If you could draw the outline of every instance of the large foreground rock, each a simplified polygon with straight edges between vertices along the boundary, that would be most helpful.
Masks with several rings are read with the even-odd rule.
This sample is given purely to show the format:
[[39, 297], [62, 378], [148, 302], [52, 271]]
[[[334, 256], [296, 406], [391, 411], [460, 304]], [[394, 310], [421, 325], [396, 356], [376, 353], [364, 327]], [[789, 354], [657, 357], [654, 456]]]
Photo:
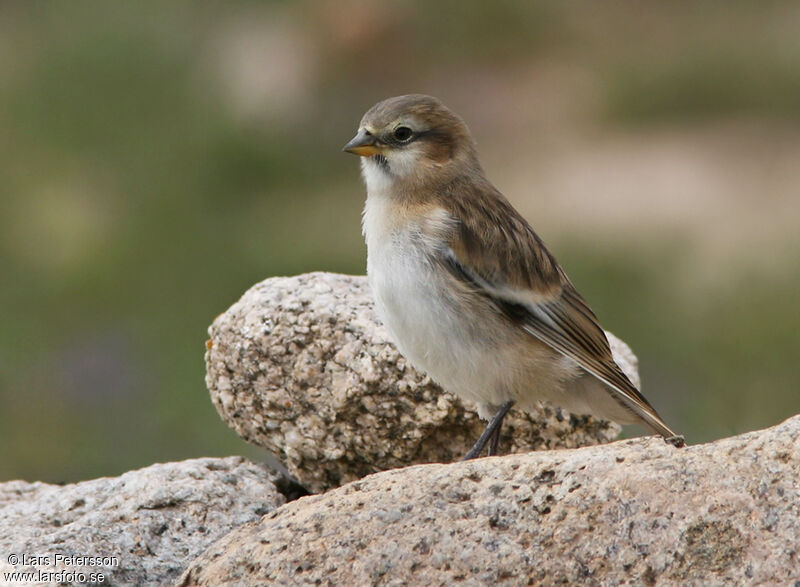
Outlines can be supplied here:
[[[269, 279], [252, 287], [238, 302], [215, 320], [209, 331], [206, 381], [213, 401], [223, 420], [247, 441], [272, 451], [301, 483], [315, 493], [374, 472], [423, 462], [451, 462], [465, 455], [484, 427], [471, 405], [466, 405], [408, 366], [388, 338], [375, 313], [366, 277], [313, 273], [294, 277]], [[538, 449], [581, 446], [610, 441], [619, 435], [619, 426], [587, 417], [576, 417], [547, 407], [530, 414], [513, 411], [506, 420], [500, 449], [505, 452], [525, 452]], [[637, 359], [624, 343], [609, 334], [617, 362], [638, 386]]]
[[[0, 584], [30, 584], [35, 582], [13, 581], [5, 572], [41, 572], [39, 584], [78, 584], [88, 584], [75, 575], [47, 576], [60, 570], [90, 577], [92, 573], [104, 575], [103, 585], [160, 585], [172, 583], [193, 559], [214, 541], [245, 522], [256, 520], [286, 501], [273, 483], [275, 475], [266, 468], [237, 457], [220, 459], [208, 458], [155, 465], [114, 478], [103, 478], [64, 486], [16, 481], [0, 483]], [[59, 556], [108, 557], [95, 565], [55, 558]], [[31, 560], [36, 554], [46, 559]]]
[[656, 438], [631, 440], [603, 446], [496, 457], [446, 465], [423, 465], [377, 474], [319, 496], [303, 497], [228, 535], [208, 549], [185, 574], [182, 585], [266, 584], [379, 585], [718, 585], [793, 584], [800, 574], [800, 416], [773, 428], [699, 446], [677, 449]]

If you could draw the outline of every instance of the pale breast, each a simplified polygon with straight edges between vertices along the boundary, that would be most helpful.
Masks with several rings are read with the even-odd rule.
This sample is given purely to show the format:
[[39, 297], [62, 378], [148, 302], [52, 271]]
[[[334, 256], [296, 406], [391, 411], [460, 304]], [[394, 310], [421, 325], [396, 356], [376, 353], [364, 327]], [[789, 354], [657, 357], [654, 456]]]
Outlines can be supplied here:
[[487, 315], [484, 301], [464, 294], [447, 272], [431, 258], [431, 248], [436, 246], [431, 240], [437, 224], [447, 222], [440, 210], [432, 209], [421, 215], [402, 214], [390, 209], [388, 202], [370, 198], [364, 211], [364, 231], [368, 247], [367, 271], [374, 294], [378, 314], [401, 352], [414, 367], [427, 373], [442, 386], [468, 400], [481, 403], [500, 404], [508, 398], [515, 369], [509, 370], [510, 339], [516, 337], [499, 318]]

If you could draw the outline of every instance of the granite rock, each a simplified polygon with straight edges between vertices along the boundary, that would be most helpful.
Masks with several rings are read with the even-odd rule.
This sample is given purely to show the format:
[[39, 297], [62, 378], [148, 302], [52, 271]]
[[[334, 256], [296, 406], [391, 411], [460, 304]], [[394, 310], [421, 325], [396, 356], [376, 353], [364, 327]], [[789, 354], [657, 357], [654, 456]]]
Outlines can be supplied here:
[[469, 462], [421, 465], [372, 475], [321, 495], [305, 497], [288, 504], [222, 538], [191, 564], [180, 584], [186, 586], [214, 586], [230, 584], [405, 585], [792, 585], [799, 579], [798, 548], [800, 541], [800, 416], [778, 426], [704, 445], [678, 449], [657, 438], [641, 438], [600, 446], [477, 459]]
[[[270, 450], [299, 482], [315, 493], [376, 472], [416, 463], [449, 462], [462, 458], [486, 425], [477, 416], [474, 406], [463, 403], [407, 364], [391, 342], [376, 316], [367, 280], [362, 276], [313, 273], [292, 277], [270, 278], [254, 286], [210, 326], [206, 357], [206, 381], [212, 400], [223, 420], [247, 441]], [[619, 436], [618, 425], [544, 406], [531, 413], [512, 411], [506, 419], [500, 444], [502, 452], [513, 453], [560, 447], [574, 447], [606, 442]], [[636, 357], [622, 341], [609, 334], [616, 360], [634, 383], [639, 384]]]
[[[276, 487], [277, 476], [267, 468], [238, 457], [208, 458], [154, 465], [113, 478], [102, 478], [63, 486], [15, 481], [0, 483], [0, 576], [6, 584], [89, 584], [91, 575], [104, 574], [103, 585], [163, 585], [175, 581], [188, 564], [211, 543], [245, 522], [257, 520], [286, 501]], [[4, 573], [36, 572], [42, 581], [14, 581]], [[99, 561], [72, 559], [68, 557], [100, 557]]]

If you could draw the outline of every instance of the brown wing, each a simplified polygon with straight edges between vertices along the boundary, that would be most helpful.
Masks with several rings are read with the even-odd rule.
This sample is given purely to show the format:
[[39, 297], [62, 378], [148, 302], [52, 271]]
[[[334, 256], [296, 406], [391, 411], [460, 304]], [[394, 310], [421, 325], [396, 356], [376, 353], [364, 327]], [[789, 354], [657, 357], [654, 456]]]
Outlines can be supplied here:
[[[608, 341], [594, 314], [530, 226], [500, 195], [487, 201], [476, 198], [454, 202], [453, 217], [460, 219], [450, 233], [449, 248], [440, 252], [440, 260], [455, 277], [489, 299], [505, 314], [532, 335], [552, 348], [576, 361], [581, 367], [605, 383], [613, 397], [659, 434], [671, 438], [674, 434], [649, 403], [614, 362]], [[492, 222], [478, 221], [489, 216]], [[494, 213], [487, 211], [499, 207]]]

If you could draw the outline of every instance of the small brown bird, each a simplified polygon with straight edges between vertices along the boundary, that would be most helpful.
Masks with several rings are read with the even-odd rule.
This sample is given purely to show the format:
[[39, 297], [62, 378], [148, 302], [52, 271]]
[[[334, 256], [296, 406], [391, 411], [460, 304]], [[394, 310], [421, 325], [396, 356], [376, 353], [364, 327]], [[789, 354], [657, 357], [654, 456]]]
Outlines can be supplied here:
[[491, 422], [465, 458], [476, 458], [489, 442], [489, 455], [496, 454], [502, 420], [514, 404], [527, 410], [543, 399], [577, 414], [587, 413], [622, 423], [640, 423], [667, 438], [676, 436], [615, 363], [606, 337], [594, 314], [534, 230], [487, 179], [477, 157], [475, 144], [465, 123], [433, 96], [407, 95], [388, 99], [373, 106], [362, 118], [357, 134], [343, 149], [362, 157], [362, 170], [368, 193], [363, 216], [363, 229], [368, 249], [367, 272], [375, 297], [377, 311], [404, 357], [445, 389], [477, 404], [479, 416]]

